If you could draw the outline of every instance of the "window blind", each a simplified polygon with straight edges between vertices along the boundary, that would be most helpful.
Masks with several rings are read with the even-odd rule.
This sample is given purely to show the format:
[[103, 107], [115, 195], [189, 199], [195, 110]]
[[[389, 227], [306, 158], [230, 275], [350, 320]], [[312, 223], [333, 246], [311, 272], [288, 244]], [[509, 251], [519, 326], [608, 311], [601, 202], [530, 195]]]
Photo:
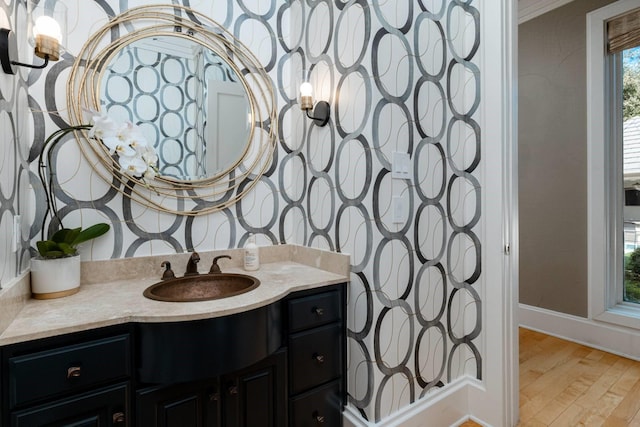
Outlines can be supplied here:
[[607, 22], [607, 32], [609, 53], [617, 53], [640, 45], [640, 9], [637, 9], [615, 18]]

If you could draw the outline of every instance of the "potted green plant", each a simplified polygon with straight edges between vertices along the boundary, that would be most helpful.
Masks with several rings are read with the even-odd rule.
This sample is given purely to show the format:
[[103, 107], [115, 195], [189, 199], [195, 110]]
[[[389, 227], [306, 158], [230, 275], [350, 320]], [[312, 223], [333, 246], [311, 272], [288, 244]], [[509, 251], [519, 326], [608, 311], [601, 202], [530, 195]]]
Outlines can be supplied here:
[[98, 223], [83, 230], [79, 227], [74, 229], [62, 228], [53, 233], [49, 239], [36, 242], [39, 256], [31, 259], [31, 286], [34, 299], [51, 299], [70, 295], [78, 292], [80, 285], [80, 256], [78, 252], [78, 245], [89, 240], [96, 238], [108, 232], [110, 226], [105, 223]]
[[[41, 240], [36, 242], [38, 256], [31, 258], [31, 285], [34, 298], [43, 299], [63, 297], [78, 292], [80, 284], [80, 258], [77, 245], [104, 235], [111, 227], [105, 223], [98, 223], [85, 229], [65, 227], [58, 213], [54, 191], [54, 172], [51, 166], [52, 149], [70, 132], [88, 131], [88, 135], [103, 142], [121, 166], [124, 173], [134, 176], [139, 175], [146, 179], [155, 178], [157, 156], [153, 147], [148, 144], [137, 127], [129, 122], [119, 125], [105, 115], [94, 114], [93, 125], [80, 125], [59, 129], [46, 139], [39, 157], [38, 172], [45, 193], [46, 209], [43, 218]], [[45, 238], [46, 220], [51, 213], [50, 236]]]

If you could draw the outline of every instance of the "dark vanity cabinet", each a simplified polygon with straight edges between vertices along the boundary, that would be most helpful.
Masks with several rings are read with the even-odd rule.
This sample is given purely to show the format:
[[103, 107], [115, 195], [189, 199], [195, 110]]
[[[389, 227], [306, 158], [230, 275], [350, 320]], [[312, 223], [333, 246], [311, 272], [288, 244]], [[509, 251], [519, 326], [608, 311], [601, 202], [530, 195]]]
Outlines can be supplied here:
[[131, 347], [131, 336], [127, 327], [116, 327], [23, 343], [5, 347], [2, 351], [2, 425], [24, 427], [45, 426], [120, 426], [131, 425], [131, 378], [132, 370]]
[[286, 349], [281, 349], [272, 355], [248, 368], [206, 381], [151, 386], [138, 390], [136, 399], [137, 409], [136, 426], [154, 426], [177, 427], [193, 426], [214, 427], [224, 426], [228, 427], [253, 426], [278, 427], [286, 425], [286, 398], [285, 393]]
[[345, 307], [345, 285], [334, 285], [320, 289], [298, 292], [265, 307], [234, 315], [198, 321], [150, 324], [142, 323], [114, 326], [6, 346], [2, 348], [0, 426], [121, 426], [204, 427], [270, 427], [341, 426], [346, 389]]
[[346, 361], [344, 310], [342, 288], [332, 290], [295, 296], [287, 300], [288, 311], [289, 387], [289, 425], [298, 427], [327, 426], [340, 426], [345, 392], [345, 365]]

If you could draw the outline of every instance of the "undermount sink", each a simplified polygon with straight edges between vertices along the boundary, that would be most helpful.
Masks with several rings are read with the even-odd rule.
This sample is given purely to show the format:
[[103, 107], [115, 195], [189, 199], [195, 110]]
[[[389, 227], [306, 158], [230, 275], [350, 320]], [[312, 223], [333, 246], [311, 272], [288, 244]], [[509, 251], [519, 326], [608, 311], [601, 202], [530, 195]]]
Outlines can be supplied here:
[[258, 279], [247, 275], [227, 273], [221, 273], [217, 274], [207, 274], [187, 276], [162, 281], [148, 287], [143, 293], [144, 296], [154, 300], [172, 302], [183, 302], [204, 301], [225, 298], [241, 294], [255, 289], [261, 283]]

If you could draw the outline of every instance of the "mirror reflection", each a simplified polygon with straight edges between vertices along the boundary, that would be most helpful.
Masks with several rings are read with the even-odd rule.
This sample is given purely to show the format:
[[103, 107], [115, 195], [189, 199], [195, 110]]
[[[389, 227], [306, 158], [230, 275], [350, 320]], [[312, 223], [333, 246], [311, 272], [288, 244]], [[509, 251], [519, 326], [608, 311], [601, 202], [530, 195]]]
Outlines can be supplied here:
[[101, 109], [114, 119], [120, 121], [129, 120], [138, 125], [149, 142], [153, 140], [159, 159], [159, 175], [182, 180], [195, 180], [213, 177], [234, 167], [244, 155], [249, 145], [253, 119], [251, 107], [246, 91], [234, 69], [220, 56], [195, 41], [179, 36], [155, 36], [139, 39], [129, 44], [115, 55], [105, 67], [100, 86], [100, 99]]

